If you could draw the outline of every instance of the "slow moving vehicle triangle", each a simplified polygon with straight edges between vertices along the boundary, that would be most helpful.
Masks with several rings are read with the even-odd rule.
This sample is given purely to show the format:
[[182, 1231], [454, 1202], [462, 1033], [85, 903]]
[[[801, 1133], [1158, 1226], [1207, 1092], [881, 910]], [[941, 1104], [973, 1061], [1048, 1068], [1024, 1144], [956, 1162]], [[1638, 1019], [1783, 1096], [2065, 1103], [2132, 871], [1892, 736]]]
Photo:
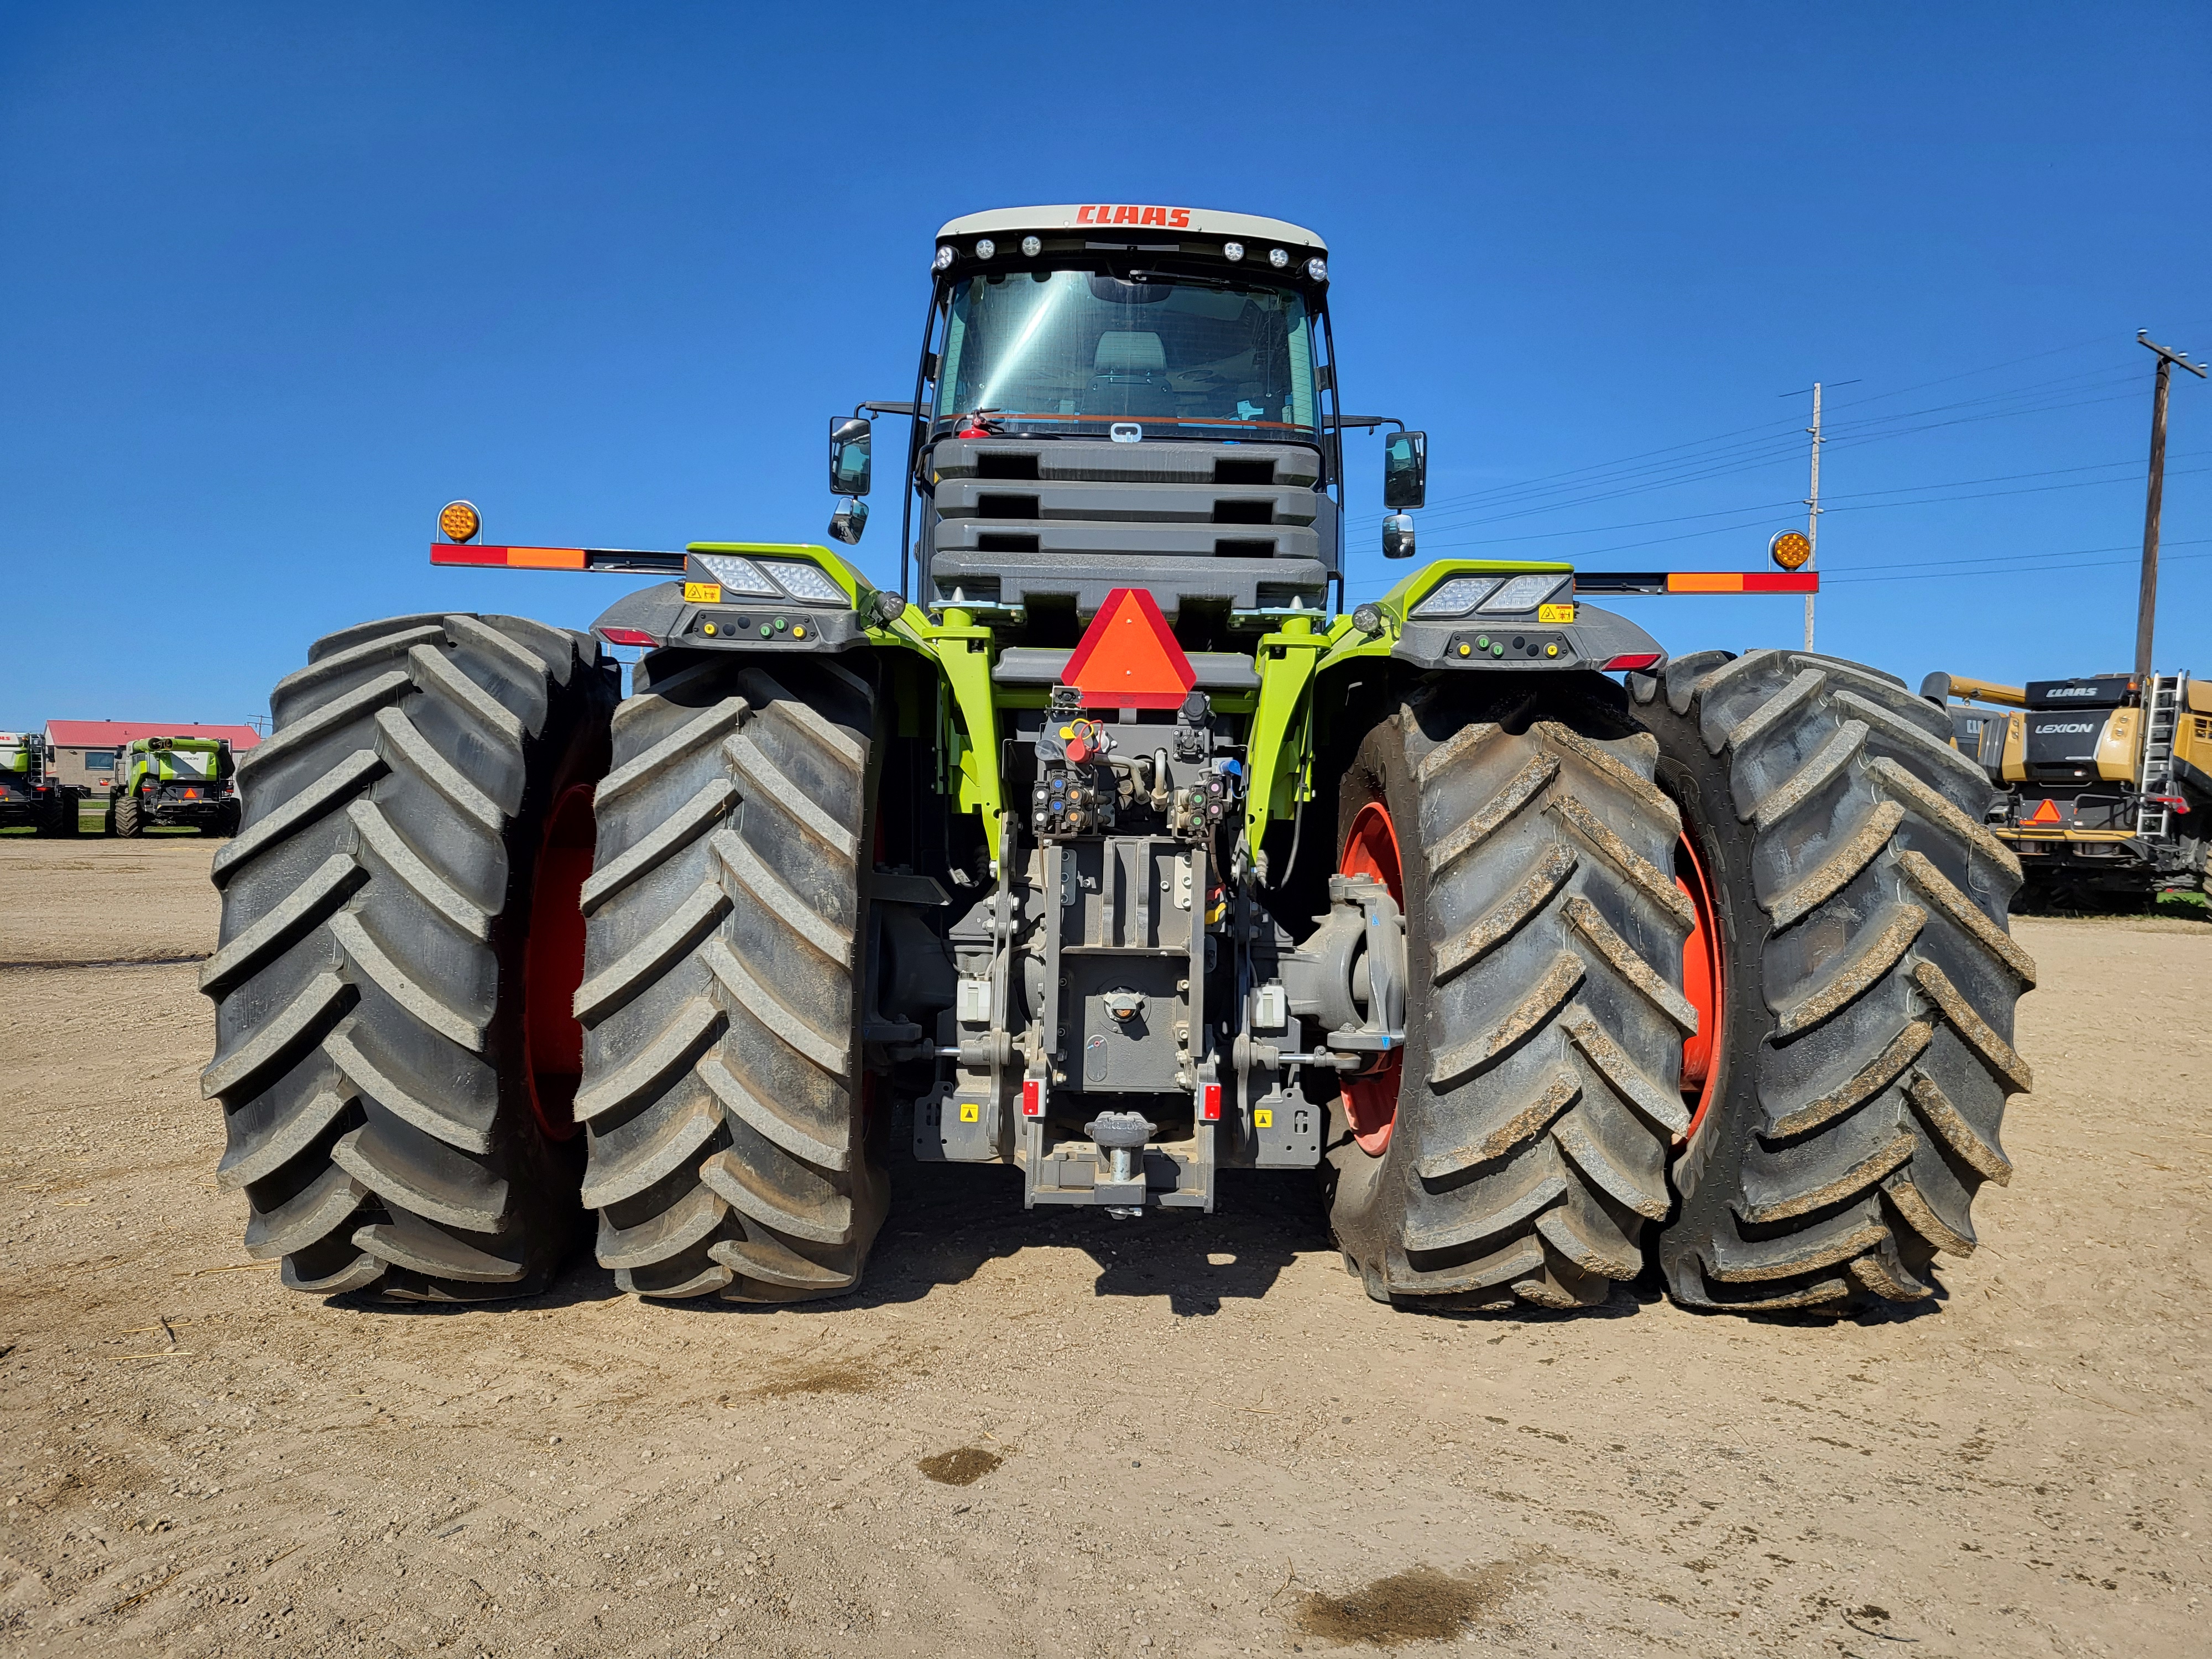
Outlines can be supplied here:
[[1182, 705], [1195, 685], [1195, 672], [1176, 640], [1152, 593], [1141, 588], [1113, 589], [1070, 659], [1063, 675], [1063, 683], [1081, 691], [1085, 706], [1096, 708], [1174, 708]]

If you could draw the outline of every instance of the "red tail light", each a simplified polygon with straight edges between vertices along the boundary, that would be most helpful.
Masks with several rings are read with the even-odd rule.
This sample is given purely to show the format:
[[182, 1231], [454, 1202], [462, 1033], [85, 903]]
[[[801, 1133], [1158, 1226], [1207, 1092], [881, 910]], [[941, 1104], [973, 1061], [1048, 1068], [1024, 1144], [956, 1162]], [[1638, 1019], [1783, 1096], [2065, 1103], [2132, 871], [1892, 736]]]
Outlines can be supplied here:
[[1612, 672], [1637, 671], [1648, 669], [1661, 660], [1661, 653], [1632, 653], [1615, 655], [1601, 665], [1601, 671]]
[[615, 645], [645, 647], [654, 647], [659, 642], [653, 635], [636, 629], [615, 627], [605, 627], [599, 629], [603, 637]]

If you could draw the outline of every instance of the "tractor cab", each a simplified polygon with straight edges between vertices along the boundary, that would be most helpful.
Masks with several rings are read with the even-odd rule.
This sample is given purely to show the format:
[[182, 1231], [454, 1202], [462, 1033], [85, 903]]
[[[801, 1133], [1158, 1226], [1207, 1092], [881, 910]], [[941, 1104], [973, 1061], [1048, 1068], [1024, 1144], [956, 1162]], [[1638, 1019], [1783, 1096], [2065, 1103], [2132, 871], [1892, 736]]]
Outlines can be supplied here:
[[[1283, 616], [1323, 616], [1343, 565], [1341, 430], [1386, 422], [1339, 415], [1328, 325], [1327, 245], [1311, 230], [1258, 216], [1135, 204], [1078, 204], [997, 210], [953, 220], [937, 236], [926, 341], [912, 405], [863, 407], [910, 415], [910, 515], [902, 543], [921, 562], [918, 596], [932, 607], [953, 606], [992, 626], [1023, 629], [1031, 643], [1068, 646], [1116, 588], [1146, 588], [1186, 642], [1226, 645], [1231, 629], [1265, 629]], [[858, 416], [832, 423], [832, 490], [854, 499], [866, 491], [868, 423]], [[1419, 506], [1421, 434], [1400, 433], [1395, 506]], [[848, 507], [831, 533], [858, 538]]]

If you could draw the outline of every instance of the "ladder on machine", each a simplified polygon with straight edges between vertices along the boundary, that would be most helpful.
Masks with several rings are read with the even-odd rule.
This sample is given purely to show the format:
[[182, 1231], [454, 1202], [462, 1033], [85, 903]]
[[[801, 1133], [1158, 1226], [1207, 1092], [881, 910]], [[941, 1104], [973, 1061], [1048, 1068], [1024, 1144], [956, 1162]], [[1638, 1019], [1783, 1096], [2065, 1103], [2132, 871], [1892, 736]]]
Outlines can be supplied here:
[[2170, 832], [2172, 813], [2166, 800], [2173, 794], [2173, 755], [2187, 677], [2185, 673], [2150, 676], [2142, 698], [2145, 728], [2140, 776], [2136, 836], [2144, 839], [2165, 838]]

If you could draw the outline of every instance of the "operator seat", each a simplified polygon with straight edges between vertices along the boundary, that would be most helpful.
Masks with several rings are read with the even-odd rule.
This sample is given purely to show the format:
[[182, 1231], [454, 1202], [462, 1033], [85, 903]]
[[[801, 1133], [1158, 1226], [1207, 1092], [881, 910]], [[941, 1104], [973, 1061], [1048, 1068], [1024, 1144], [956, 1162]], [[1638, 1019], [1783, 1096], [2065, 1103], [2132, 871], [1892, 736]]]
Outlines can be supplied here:
[[1168, 385], [1164, 349], [1158, 332], [1130, 331], [1102, 332], [1095, 352], [1091, 408], [1140, 419], [1151, 416], [1171, 416], [1176, 413], [1172, 388]]

